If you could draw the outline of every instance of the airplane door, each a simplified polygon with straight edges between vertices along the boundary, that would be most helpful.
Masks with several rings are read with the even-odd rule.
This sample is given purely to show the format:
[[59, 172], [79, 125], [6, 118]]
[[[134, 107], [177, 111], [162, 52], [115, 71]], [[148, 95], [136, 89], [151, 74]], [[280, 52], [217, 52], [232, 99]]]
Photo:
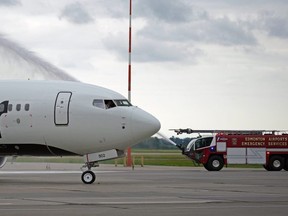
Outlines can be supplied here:
[[[7, 113], [8, 111], [8, 107], [9, 101], [4, 101], [0, 103], [0, 118], [2, 116], [1, 115]], [[2, 125], [3, 124], [4, 125], [6, 125], [2, 123], [4, 122], [1, 122], [1, 118], [0, 120], [1, 125], [0, 123], [0, 130]], [[2, 138], [1, 130], [0, 131], [0, 138]]]
[[55, 103], [54, 114], [54, 119], [55, 125], [68, 125], [69, 123], [69, 109], [70, 101], [72, 94], [72, 92], [59, 92], [57, 95]]

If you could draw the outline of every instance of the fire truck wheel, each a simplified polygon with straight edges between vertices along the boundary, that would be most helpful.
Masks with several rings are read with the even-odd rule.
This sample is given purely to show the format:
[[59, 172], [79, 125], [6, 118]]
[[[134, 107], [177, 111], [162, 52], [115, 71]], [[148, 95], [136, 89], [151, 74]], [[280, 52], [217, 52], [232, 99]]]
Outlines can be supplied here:
[[224, 161], [222, 157], [217, 155], [214, 155], [210, 157], [208, 161], [204, 166], [208, 171], [219, 171], [223, 168], [224, 164]]
[[272, 170], [268, 167], [270, 166], [263, 165], [264, 169], [268, 171], [270, 171]]
[[281, 171], [283, 169], [284, 165], [284, 158], [280, 156], [274, 156], [270, 158], [269, 163], [269, 167], [271, 171]]
[[284, 170], [287, 171], [288, 171], [288, 159], [286, 157], [286, 161], [284, 166]]

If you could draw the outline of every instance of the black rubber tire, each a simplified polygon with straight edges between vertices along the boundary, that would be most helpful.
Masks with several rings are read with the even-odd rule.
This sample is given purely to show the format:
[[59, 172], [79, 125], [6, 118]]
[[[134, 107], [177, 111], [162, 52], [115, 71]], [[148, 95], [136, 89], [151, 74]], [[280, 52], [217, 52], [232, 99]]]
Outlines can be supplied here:
[[268, 171], [270, 171], [272, 170], [268, 167], [270, 166], [263, 165], [264, 169]]
[[284, 165], [284, 158], [280, 156], [272, 156], [269, 161], [269, 169], [272, 171], [281, 171], [283, 169]]
[[89, 170], [84, 172], [83, 171], [81, 178], [82, 182], [86, 184], [90, 184], [94, 183], [95, 179], [96, 181], [96, 177], [95, 173]]
[[282, 168], [286, 171], [288, 171], [288, 160], [287, 157], [284, 165], [284, 168]]
[[204, 168], [209, 171], [210, 171], [208, 166], [207, 165], [208, 163], [204, 164], [203, 163]]
[[204, 163], [204, 168], [205, 166], [206, 170], [211, 171], [219, 171], [223, 168], [224, 164], [224, 161], [222, 157], [218, 155], [212, 155], [209, 159], [207, 163], [205, 165]]

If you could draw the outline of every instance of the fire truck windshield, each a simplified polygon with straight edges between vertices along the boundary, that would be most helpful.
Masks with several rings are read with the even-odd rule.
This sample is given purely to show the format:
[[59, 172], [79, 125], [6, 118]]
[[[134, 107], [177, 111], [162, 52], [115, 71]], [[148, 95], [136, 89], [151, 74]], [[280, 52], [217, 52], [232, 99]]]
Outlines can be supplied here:
[[186, 148], [185, 152], [190, 152], [191, 149], [193, 152], [193, 149], [192, 147], [194, 146], [196, 139], [194, 139], [190, 141]]
[[213, 137], [211, 136], [207, 137], [204, 137], [196, 139], [193, 139], [187, 146], [185, 151], [187, 152], [194, 151], [198, 149], [204, 148], [205, 147], [210, 146], [213, 139]]

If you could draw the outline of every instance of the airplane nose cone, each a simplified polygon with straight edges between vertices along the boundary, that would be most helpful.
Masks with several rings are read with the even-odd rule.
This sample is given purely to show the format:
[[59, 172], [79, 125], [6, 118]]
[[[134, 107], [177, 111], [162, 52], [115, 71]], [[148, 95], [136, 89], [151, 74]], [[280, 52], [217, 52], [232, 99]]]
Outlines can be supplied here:
[[150, 137], [156, 133], [160, 130], [161, 125], [158, 119], [157, 119], [153, 116], [150, 114], [139, 108], [135, 108], [134, 112], [133, 110], [132, 126], [132, 130], [135, 143], [139, 142]]

